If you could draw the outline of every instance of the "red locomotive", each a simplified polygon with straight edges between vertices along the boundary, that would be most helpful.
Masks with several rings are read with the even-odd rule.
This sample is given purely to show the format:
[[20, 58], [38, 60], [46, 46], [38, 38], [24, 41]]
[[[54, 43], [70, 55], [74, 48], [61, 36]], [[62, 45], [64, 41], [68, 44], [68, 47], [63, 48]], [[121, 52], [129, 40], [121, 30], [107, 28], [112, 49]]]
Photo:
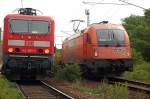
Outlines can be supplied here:
[[111, 24], [106, 21], [105, 21], [98, 23], [89, 25], [86, 29], [83, 30], [79, 33], [74, 34], [74, 35], [64, 40], [62, 47], [62, 62], [65, 64], [76, 63], [81, 65], [82, 71], [83, 73], [87, 74], [91, 74], [106, 75], [119, 74], [123, 72], [124, 71], [129, 70], [131, 71], [133, 67], [133, 66], [130, 43], [128, 35], [122, 25], [112, 24]]
[[36, 14], [36, 9], [28, 8], [22, 8], [18, 10], [19, 14], [11, 14], [7, 15], [4, 19], [4, 23], [3, 42], [3, 65], [2, 70], [4, 74], [5, 74], [12, 79], [17, 80], [24, 78], [38, 79], [42, 79], [50, 72], [52, 63], [53, 63], [54, 45], [54, 21], [51, 17], [45, 16], [40, 16]]

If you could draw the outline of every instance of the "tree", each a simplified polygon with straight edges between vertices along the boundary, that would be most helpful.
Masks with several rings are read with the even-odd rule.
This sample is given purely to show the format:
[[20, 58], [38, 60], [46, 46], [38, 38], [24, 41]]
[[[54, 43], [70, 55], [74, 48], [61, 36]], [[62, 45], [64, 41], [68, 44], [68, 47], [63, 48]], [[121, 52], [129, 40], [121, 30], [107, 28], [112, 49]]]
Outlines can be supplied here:
[[142, 56], [145, 60], [150, 61], [150, 50], [149, 52], [150, 48], [150, 9], [146, 10], [145, 9], [144, 16], [138, 16], [132, 15], [122, 20], [124, 26], [129, 34], [131, 42], [131, 45], [132, 43], [134, 49], [139, 52], [140, 52]]

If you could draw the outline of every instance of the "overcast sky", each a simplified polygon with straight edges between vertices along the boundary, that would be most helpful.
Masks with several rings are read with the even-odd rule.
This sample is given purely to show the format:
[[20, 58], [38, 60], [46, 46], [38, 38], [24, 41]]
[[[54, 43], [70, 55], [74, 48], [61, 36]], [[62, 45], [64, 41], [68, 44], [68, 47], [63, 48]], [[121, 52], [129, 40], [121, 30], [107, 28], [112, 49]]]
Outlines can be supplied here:
[[[31, 7], [37, 9], [38, 9], [43, 12], [43, 15], [50, 16], [52, 16], [55, 21], [55, 43], [57, 44], [61, 44], [61, 43], [64, 38], [70, 36], [60, 31], [71, 31], [72, 29], [72, 23], [70, 23], [70, 20], [75, 19], [81, 19], [86, 21], [85, 10], [86, 9], [90, 9], [90, 23], [94, 23], [99, 22], [104, 20], [108, 20], [111, 24], [112, 23], [120, 24], [122, 19], [131, 15], [131, 14], [138, 15], [143, 15], [143, 10], [139, 8], [132, 6], [122, 5], [124, 6], [116, 5], [86, 5], [82, 3], [83, 1], [90, 2], [94, 2], [92, 1], [98, 2], [105, 3], [103, 2], [112, 3], [123, 3], [117, 0], [22, 0], [23, 2], [23, 7]], [[4, 28], [3, 27], [3, 21], [4, 17], [8, 14], [11, 14], [16, 8], [20, 8], [21, 6], [21, 0], [0, 0], [0, 27]], [[146, 8], [150, 8], [150, 0], [125, 0], [127, 1], [143, 7]], [[86, 22], [81, 24], [80, 28], [85, 28], [86, 26]], [[67, 33], [73, 34], [73, 32], [69, 32]], [[57, 37], [59, 36], [65, 36], [63, 37]]]

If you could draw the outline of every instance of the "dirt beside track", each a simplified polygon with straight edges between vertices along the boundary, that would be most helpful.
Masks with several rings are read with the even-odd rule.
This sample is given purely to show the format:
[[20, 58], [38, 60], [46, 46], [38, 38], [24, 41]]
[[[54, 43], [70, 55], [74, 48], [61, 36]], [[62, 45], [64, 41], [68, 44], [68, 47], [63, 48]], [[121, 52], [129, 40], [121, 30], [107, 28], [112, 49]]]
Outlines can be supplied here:
[[[86, 94], [81, 93], [79, 90], [74, 87], [73, 88], [73, 84], [66, 82], [61, 81], [57, 81], [51, 78], [51, 79], [46, 80], [47, 83], [51, 85], [56, 86], [54, 87], [62, 91], [63, 92], [68, 94], [76, 99], [100, 99], [100, 98], [95, 96], [91, 96]], [[94, 87], [93, 88], [97, 86], [96, 84], [94, 85], [93, 83], [93, 86], [90, 86], [91, 88]]]
[[[47, 83], [54, 86], [58, 89], [64, 92], [65, 93], [66, 93], [74, 97], [76, 98], [74, 99], [101, 99], [101, 98], [97, 96], [93, 96], [79, 92], [81, 91], [79, 90], [76, 88], [75, 88], [73, 83], [65, 82], [61, 81], [57, 81], [52, 78], [45, 81], [47, 82]], [[133, 91], [129, 90], [128, 93], [128, 98], [131, 99], [139, 99], [139, 96], [143, 97], [141, 98], [144, 99], [150, 99], [150, 96], [142, 93], [140, 92]], [[99, 86], [100, 86], [101, 83], [99, 82], [85, 80], [85, 81], [82, 82], [82, 85], [92, 89], [97, 88]]]

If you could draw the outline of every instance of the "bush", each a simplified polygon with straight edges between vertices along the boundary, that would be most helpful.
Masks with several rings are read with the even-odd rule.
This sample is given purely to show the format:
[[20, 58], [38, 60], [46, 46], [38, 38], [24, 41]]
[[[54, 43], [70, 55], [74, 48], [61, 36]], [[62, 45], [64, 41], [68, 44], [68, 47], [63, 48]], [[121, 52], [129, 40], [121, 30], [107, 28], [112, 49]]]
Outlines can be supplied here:
[[102, 82], [102, 83], [98, 88], [100, 94], [101, 92], [100, 97], [102, 97], [102, 99], [128, 99], [128, 91], [127, 86], [123, 86], [123, 85], [117, 83], [114, 85], [109, 85], [108, 83], [104, 82]]
[[125, 72], [123, 75], [124, 78], [127, 79], [132, 80], [136, 80], [145, 82], [149, 82], [150, 84], [150, 78], [149, 80], [150, 76], [150, 63], [146, 63], [144, 62], [141, 64], [136, 64], [134, 67], [134, 68], [133, 72]]
[[72, 64], [70, 65], [65, 65], [61, 70], [60, 68], [56, 71], [55, 76], [56, 79], [61, 80], [76, 81], [74, 80], [80, 79], [81, 75], [80, 68], [80, 66], [76, 64]]
[[142, 64], [144, 60], [140, 52], [133, 48], [133, 59], [135, 64]]

